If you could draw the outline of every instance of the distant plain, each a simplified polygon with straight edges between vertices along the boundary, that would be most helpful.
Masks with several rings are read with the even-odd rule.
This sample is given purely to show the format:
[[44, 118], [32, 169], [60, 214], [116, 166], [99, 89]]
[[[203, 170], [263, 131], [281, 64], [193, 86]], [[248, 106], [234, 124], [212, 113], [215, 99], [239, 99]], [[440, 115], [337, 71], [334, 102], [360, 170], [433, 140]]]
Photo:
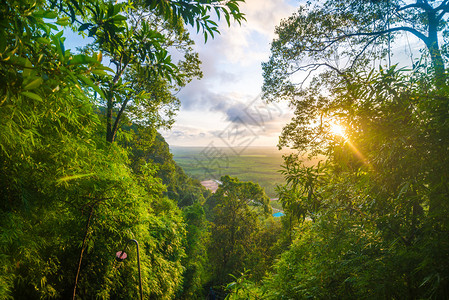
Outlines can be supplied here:
[[283, 176], [279, 171], [283, 162], [282, 156], [291, 153], [291, 150], [279, 150], [274, 147], [249, 147], [245, 149], [241, 148], [236, 149], [221, 147], [176, 147], [170, 146], [171, 151], [174, 155], [174, 159], [184, 170], [190, 176], [201, 181], [214, 179], [219, 180], [221, 176], [227, 175], [238, 178], [243, 181], [250, 181], [258, 183], [263, 187], [270, 198], [276, 198], [275, 186], [283, 184]]

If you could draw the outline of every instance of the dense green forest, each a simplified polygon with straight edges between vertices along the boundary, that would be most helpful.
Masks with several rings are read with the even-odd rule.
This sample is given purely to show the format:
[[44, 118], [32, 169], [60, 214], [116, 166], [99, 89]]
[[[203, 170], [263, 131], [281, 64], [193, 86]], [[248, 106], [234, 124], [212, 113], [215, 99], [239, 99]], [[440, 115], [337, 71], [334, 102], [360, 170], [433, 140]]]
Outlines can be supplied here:
[[[449, 90], [446, 66], [449, 1], [354, 0], [312, 1], [298, 5], [298, 11], [278, 26], [269, 61], [263, 63], [265, 101], [288, 101], [295, 115], [281, 133], [279, 147], [290, 147], [298, 152], [284, 157], [281, 173], [285, 181], [275, 188], [286, 216], [273, 218], [268, 196], [259, 184], [224, 175], [215, 194], [204, 189], [198, 181], [187, 176], [175, 161], [158, 129], [171, 127], [180, 102], [175, 93], [195, 78], [201, 78], [200, 62], [186, 26], [193, 26], [207, 40], [220, 32], [213, 18], [223, 18], [227, 24], [246, 20], [239, 8], [242, 0], [154, 0], [130, 2], [109, 2], [98, 0], [0, 0], [0, 299], [138, 299], [140, 271], [144, 299], [213, 299], [258, 299], [449, 299]], [[392, 45], [404, 43], [404, 31], [416, 37], [422, 46], [419, 59], [405, 67], [395, 64]], [[66, 49], [63, 30], [81, 33], [90, 42], [77, 49]], [[304, 155], [327, 158], [313, 165], [301, 161]], [[115, 256], [128, 244], [126, 260], [119, 261]], [[139, 242], [139, 258], [136, 245], [128, 243], [132, 239]]]

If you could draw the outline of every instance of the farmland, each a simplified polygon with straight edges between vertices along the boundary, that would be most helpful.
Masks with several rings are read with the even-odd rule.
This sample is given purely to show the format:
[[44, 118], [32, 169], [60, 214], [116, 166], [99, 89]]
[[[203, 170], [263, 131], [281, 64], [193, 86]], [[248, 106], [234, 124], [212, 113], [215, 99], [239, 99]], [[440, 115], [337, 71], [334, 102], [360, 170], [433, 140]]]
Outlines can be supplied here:
[[276, 197], [275, 190], [276, 185], [283, 183], [283, 178], [279, 171], [283, 162], [282, 156], [290, 152], [284, 150], [280, 151], [273, 147], [250, 147], [246, 149], [237, 149], [210, 147], [171, 147], [171, 151], [174, 155], [174, 159], [184, 170], [187, 174], [196, 179], [202, 180], [217, 179], [224, 175], [228, 175], [236, 177], [243, 181], [251, 181], [259, 183], [265, 190], [269, 197]]

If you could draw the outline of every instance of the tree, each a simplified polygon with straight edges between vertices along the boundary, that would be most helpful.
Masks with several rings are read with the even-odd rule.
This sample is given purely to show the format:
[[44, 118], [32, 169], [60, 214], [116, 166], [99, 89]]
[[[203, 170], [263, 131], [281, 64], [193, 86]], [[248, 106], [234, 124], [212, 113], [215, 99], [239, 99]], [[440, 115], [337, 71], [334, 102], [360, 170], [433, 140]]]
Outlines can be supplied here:
[[[136, 122], [157, 127], [164, 125], [169, 126], [173, 121], [173, 114], [179, 105], [179, 100], [172, 95], [172, 91], [178, 89], [183, 86], [195, 76], [200, 76], [198, 56], [192, 53], [191, 42], [188, 34], [181, 23], [172, 24], [162, 19], [144, 7], [126, 6], [123, 4], [105, 6], [97, 5], [93, 11], [92, 23], [85, 23], [79, 28], [90, 33], [94, 32], [95, 41], [92, 46], [101, 50], [103, 55], [107, 56], [114, 67], [112, 74], [101, 74], [95, 79], [102, 88], [100, 103], [106, 108], [106, 140], [110, 142], [114, 141], [121, 122], [124, 117]], [[168, 49], [175, 49], [184, 54], [184, 61], [180, 61], [177, 67], [172, 61]], [[162, 108], [166, 111], [165, 116], [159, 115]], [[108, 22], [113, 24], [100, 26], [95, 24], [108, 24]], [[169, 118], [164, 121], [163, 117]]]
[[[271, 100], [278, 98], [290, 98], [294, 96], [297, 85], [297, 72], [304, 72], [308, 74], [299, 78], [308, 78], [311, 72], [326, 67], [341, 74], [348, 70], [354, 70], [358, 67], [373, 63], [378, 59], [391, 59], [390, 51], [392, 43], [396, 41], [401, 42], [400, 35], [404, 33], [411, 34], [423, 43], [432, 62], [433, 77], [438, 87], [446, 81], [444, 55], [446, 51], [447, 14], [449, 10], [448, 1], [429, 1], [425, 0], [407, 1], [396, 0], [376, 1], [343, 1], [322, 1], [314, 2], [310, 1], [300, 7], [297, 13], [285, 20], [277, 27], [276, 32], [279, 36], [272, 44], [271, 50], [272, 54], [269, 61], [263, 64], [265, 82], [264, 87], [264, 97]], [[389, 61], [386, 65], [392, 65]]]
[[211, 267], [209, 263], [209, 259], [207, 253], [207, 247], [210, 235], [208, 223], [206, 219], [204, 210], [198, 202], [194, 204], [183, 208], [183, 214], [186, 224], [187, 235], [185, 241], [186, 256], [183, 261], [183, 265], [185, 268], [183, 275], [183, 287], [177, 298], [180, 299], [204, 299], [203, 287], [210, 278], [211, 274]]
[[136, 174], [140, 174], [142, 167], [149, 163], [157, 167], [157, 177], [162, 179], [162, 183], [166, 186], [166, 191], [164, 194], [171, 199], [175, 200], [180, 208], [192, 205], [196, 203], [204, 204], [205, 198], [210, 192], [201, 185], [200, 181], [190, 178], [178, 164], [174, 161], [173, 156], [170, 152], [169, 146], [165, 140], [154, 128], [140, 125], [133, 125], [131, 130], [135, 132], [130, 140], [122, 143], [130, 150], [130, 166]]
[[240, 182], [238, 179], [227, 176], [223, 176], [219, 187], [215, 193], [206, 201], [215, 203], [212, 217], [211, 234], [209, 250], [211, 263], [214, 269], [213, 277], [216, 284], [221, 284], [226, 283], [229, 279], [228, 274], [235, 274], [242, 271], [244, 267], [250, 267], [247, 263], [251, 252], [254, 250], [254, 238], [259, 226], [258, 214], [254, 209], [259, 208], [266, 213], [270, 213], [269, 199], [259, 185], [251, 182]]
[[[332, 91], [333, 109], [338, 112], [339, 122], [347, 128], [344, 136], [332, 132], [329, 127], [322, 127], [322, 137], [319, 144], [326, 154], [326, 168], [316, 172], [317, 167], [301, 167], [299, 163], [288, 161], [284, 174], [289, 183], [282, 188], [283, 201], [289, 204], [286, 218], [293, 214], [306, 216], [305, 220], [296, 224], [293, 233], [293, 244], [276, 265], [274, 274], [264, 284], [274, 300], [283, 295], [298, 298], [314, 297], [319, 298], [341, 297], [356, 299], [361, 297], [384, 298], [406, 297], [411, 299], [428, 297], [445, 298], [449, 275], [444, 270], [449, 262], [448, 258], [441, 256], [441, 249], [447, 249], [448, 245], [443, 234], [448, 229], [447, 203], [447, 173], [444, 169], [448, 167], [446, 143], [442, 140], [448, 133], [447, 92], [443, 89], [434, 90], [425, 79], [428, 75], [416, 69], [413, 74], [394, 68], [376, 71], [355, 74], [350, 80], [342, 80]], [[441, 267], [435, 262], [440, 261]]]
[[[445, 65], [447, 1], [327, 1], [301, 7], [298, 13], [282, 23], [277, 30], [279, 38], [273, 42], [271, 60], [264, 65], [265, 79], [264, 87], [265, 97], [270, 100], [287, 99], [295, 110], [295, 118], [284, 128], [279, 146], [289, 145], [312, 158], [322, 154], [326, 161], [324, 166], [305, 167], [295, 160], [287, 159], [284, 174], [288, 183], [279, 189], [286, 207], [287, 216], [306, 216], [293, 227], [292, 247], [283, 254], [272, 275], [265, 284], [269, 297], [320, 298], [447, 298], [448, 274], [443, 269], [449, 263], [448, 257], [441, 257], [440, 249], [448, 247], [442, 232], [447, 232], [447, 173], [447, 149], [443, 137], [448, 135], [447, 91]], [[422, 60], [408, 69], [401, 69], [389, 62], [372, 62], [390, 58], [390, 43], [402, 41], [398, 38], [401, 32], [411, 33], [423, 42], [430, 61]], [[309, 75], [323, 65], [330, 69], [310, 79]], [[298, 71], [306, 71], [306, 78], [298, 78]], [[437, 259], [444, 267], [439, 268]]]
[[[16, 1], [4, 7], [4, 22], [0, 25], [2, 29], [0, 47], [2, 65], [20, 70], [25, 66], [27, 76], [36, 67], [22, 49], [33, 47], [32, 42], [44, 45], [54, 44], [61, 61], [66, 53], [61, 33], [54, 37], [55, 41], [47, 40], [52, 34], [51, 30], [58, 30], [57, 25], [74, 29], [93, 38], [93, 44], [85, 49], [83, 54], [65, 58], [65, 66], [77, 66], [101, 61], [104, 54], [115, 67], [115, 70], [104, 66], [88, 69], [82, 74], [78, 74], [78, 79], [89, 93], [95, 93], [106, 105], [106, 141], [113, 142], [121, 120], [126, 110], [133, 106], [128, 117], [149, 122], [154, 126], [171, 124], [173, 114], [180, 102], [170, 94], [175, 89], [183, 86], [195, 76], [200, 76], [198, 56], [193, 53], [190, 40], [183, 24], [191, 25], [202, 31], [206, 39], [218, 32], [217, 25], [210, 17], [211, 10], [219, 17], [224, 15], [229, 25], [231, 17], [240, 22], [245, 19], [238, 6], [241, 0], [220, 1], [216, 0], [202, 0], [197, 1], [141, 1], [131, 4], [96, 1], [89, 2], [69, 1], [51, 1], [33, 5]], [[37, 88], [42, 82], [42, 78], [31, 76], [24, 86], [27, 90]], [[184, 53], [184, 60], [175, 65], [170, 54], [175, 49]], [[33, 36], [19, 34], [15, 45], [10, 38], [15, 31], [33, 33]], [[160, 120], [158, 112], [162, 105], [166, 107], [168, 120]], [[58, 18], [55, 25], [45, 20]], [[24, 91], [31, 98], [36, 94], [31, 91]], [[15, 23], [13, 18], [18, 18], [24, 22]], [[12, 9], [17, 4], [21, 9]], [[14, 78], [9, 78], [9, 82], [15, 82]]]
[[[123, 116], [126, 111], [134, 121], [145, 122], [153, 126], [168, 125], [172, 123], [173, 112], [179, 106], [179, 100], [171, 95], [173, 90], [179, 89], [194, 77], [200, 77], [198, 55], [193, 53], [191, 41], [182, 21], [202, 29], [206, 39], [208, 35], [218, 32], [216, 23], [210, 20], [207, 13], [212, 7], [217, 15], [224, 13], [228, 22], [231, 15], [239, 22], [243, 17], [238, 10], [238, 0], [227, 1], [218, 5], [217, 1], [207, 1], [192, 2], [176, 1], [166, 3], [162, 1], [138, 2], [134, 5], [121, 3], [104, 5], [100, 2], [91, 6], [87, 5], [90, 14], [83, 14], [85, 21], [78, 29], [86, 32], [95, 39], [93, 46], [99, 49], [108, 57], [115, 68], [111, 74], [103, 74], [99, 80], [102, 87], [101, 99], [106, 108], [106, 141], [113, 142]], [[184, 60], [175, 65], [170, 54], [174, 50], [180, 51], [184, 56]], [[165, 105], [167, 120], [163, 121], [158, 113], [161, 105]]]

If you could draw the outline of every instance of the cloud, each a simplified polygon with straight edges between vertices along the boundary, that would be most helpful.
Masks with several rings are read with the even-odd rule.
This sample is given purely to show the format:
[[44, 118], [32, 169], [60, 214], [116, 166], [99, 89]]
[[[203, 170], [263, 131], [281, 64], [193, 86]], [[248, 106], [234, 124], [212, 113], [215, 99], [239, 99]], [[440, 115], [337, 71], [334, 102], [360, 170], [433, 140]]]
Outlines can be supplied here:
[[[245, 14], [246, 20], [240, 24], [233, 22], [229, 28], [224, 18], [218, 21], [220, 34], [216, 34], [214, 38], [208, 40], [206, 44], [202, 35], [196, 35], [196, 30], [192, 30], [192, 37], [196, 42], [195, 48], [198, 52], [203, 63], [203, 68], [204, 73], [209, 75], [221, 73], [223, 69], [222, 65], [237, 64], [241, 66], [247, 66], [253, 63], [260, 65], [260, 61], [264, 60], [268, 57], [269, 45], [275, 36], [275, 26], [279, 24], [281, 19], [288, 17], [297, 9], [286, 0], [248, 0], [241, 4], [241, 11]], [[224, 80], [234, 79], [233, 76], [228, 77], [230, 74], [222, 73]]]
[[228, 140], [234, 140], [241, 138], [253, 136], [258, 138], [261, 137], [277, 137], [284, 126], [288, 123], [292, 116], [292, 113], [286, 105], [272, 103], [268, 104], [259, 97], [257, 97], [245, 103], [241, 102], [227, 103], [229, 104], [220, 111], [225, 115], [228, 124], [223, 130], [212, 133], [222, 139], [226, 136]]
[[181, 109], [178, 116], [178, 121], [172, 131], [164, 134], [169, 143], [176, 145], [206, 145], [212, 141], [225, 146], [232, 140], [239, 138], [245, 141], [254, 137], [260, 138], [270, 136], [274, 144], [283, 126], [287, 123], [290, 116], [284, 108], [275, 105], [267, 106], [257, 95], [261, 92], [262, 78], [261, 62], [266, 61], [269, 56], [270, 43], [275, 36], [274, 31], [281, 19], [290, 16], [295, 9], [291, 4], [292, 0], [248, 0], [241, 4], [241, 11], [245, 13], [247, 21], [240, 26], [234, 23], [229, 29], [224, 19], [219, 22], [219, 27], [221, 34], [216, 36], [205, 44], [202, 35], [196, 35], [192, 30], [192, 37], [196, 43], [195, 48], [202, 62], [201, 68], [204, 75], [203, 80], [194, 80], [181, 90], [177, 95], [181, 101]]
[[[280, 20], [289, 16], [297, 9], [286, 0], [248, 0], [241, 4], [241, 11], [245, 13], [246, 21], [241, 24], [233, 23], [229, 28], [224, 20], [218, 23], [221, 34], [212, 41], [207, 43], [207, 49], [215, 59], [225, 59], [229, 62], [238, 63], [248, 65], [255, 61], [259, 61], [265, 58], [269, 49], [269, 45], [275, 36], [275, 28], [280, 22]], [[206, 57], [208, 54], [202, 53]]]
[[169, 145], [180, 146], [178, 145], [197, 146], [206, 143], [211, 139], [214, 138], [213, 134], [206, 132], [202, 128], [198, 128], [193, 126], [187, 126], [183, 125], [175, 124], [171, 130], [161, 130], [161, 133], [169, 144]]
[[269, 0], [247, 0], [242, 8], [247, 17], [248, 22], [247, 23], [249, 27], [253, 30], [257, 31], [267, 36], [271, 39], [275, 38], [274, 37], [274, 27], [278, 25], [281, 19], [285, 18], [289, 16], [295, 11], [297, 10], [296, 1], [293, 3], [289, 3], [289, 1]]
[[210, 39], [205, 43], [202, 35], [198, 35], [192, 31], [192, 38], [196, 41], [195, 48], [202, 62], [201, 68], [204, 75], [203, 79], [191, 81], [178, 95], [182, 102], [183, 108], [189, 110], [211, 105], [222, 106], [222, 102], [232, 100], [233, 96], [229, 94], [229, 90], [238, 91], [250, 89], [258, 93], [262, 82], [260, 63], [268, 59], [269, 51], [269, 44], [274, 36], [274, 27], [279, 23], [281, 18], [290, 15], [295, 9], [285, 0], [248, 0], [241, 4], [241, 11], [245, 13], [247, 21], [241, 25], [233, 24], [228, 28], [224, 19], [220, 20], [219, 27], [221, 34], [217, 34], [214, 39]]
[[[235, 93], [221, 94], [207, 90], [195, 91], [193, 90], [182, 95], [183, 109], [189, 110], [193, 114], [200, 115], [201, 120], [209, 116], [213, 115], [212, 120], [221, 125], [222, 131], [227, 124], [231, 124], [249, 127], [253, 131], [261, 132], [259, 134], [271, 134], [276, 131], [278, 135], [281, 129], [291, 118], [292, 114], [287, 105], [278, 103], [267, 103], [260, 98], [260, 95], [253, 97], [251, 95]], [[208, 131], [209, 135], [216, 136], [221, 130], [216, 130], [212, 132]]]

